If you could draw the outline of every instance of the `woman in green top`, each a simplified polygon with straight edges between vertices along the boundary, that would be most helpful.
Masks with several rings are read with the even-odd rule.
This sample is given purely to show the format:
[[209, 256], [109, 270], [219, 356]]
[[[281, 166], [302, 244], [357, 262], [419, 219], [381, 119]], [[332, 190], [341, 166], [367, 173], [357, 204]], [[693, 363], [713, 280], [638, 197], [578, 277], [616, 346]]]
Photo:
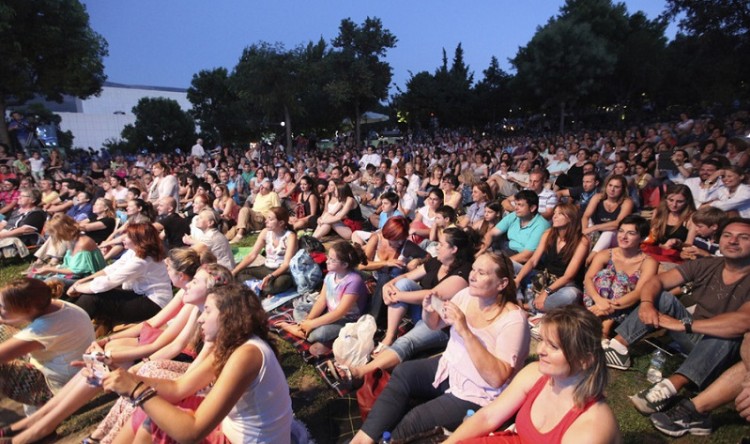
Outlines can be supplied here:
[[103, 256], [96, 243], [89, 237], [81, 233], [80, 228], [73, 218], [64, 214], [56, 214], [47, 222], [46, 231], [56, 242], [67, 242], [70, 246], [64, 254], [62, 265], [58, 266], [45, 266], [31, 270], [36, 277], [61, 279], [65, 284], [66, 289], [77, 280], [90, 275], [104, 268], [106, 264]]

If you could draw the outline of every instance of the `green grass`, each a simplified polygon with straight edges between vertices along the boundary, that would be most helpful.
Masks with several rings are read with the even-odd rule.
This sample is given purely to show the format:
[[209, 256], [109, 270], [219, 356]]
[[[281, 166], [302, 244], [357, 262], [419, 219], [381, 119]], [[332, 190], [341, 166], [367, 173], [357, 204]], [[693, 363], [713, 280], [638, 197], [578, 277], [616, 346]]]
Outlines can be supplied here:
[[[660, 443], [739, 443], [742, 437], [750, 435], [750, 426], [740, 418], [730, 404], [712, 412], [715, 430], [709, 437], [694, 437], [690, 435], [677, 439], [673, 439], [661, 434], [653, 428], [648, 418], [641, 415], [630, 404], [628, 397], [649, 386], [644, 375], [649, 363], [651, 348], [646, 344], [633, 347], [634, 366], [628, 371], [612, 370], [612, 379], [607, 395], [608, 401], [614, 410], [624, 438], [625, 443], [641, 444]], [[277, 340], [281, 363], [290, 385], [295, 415], [307, 425], [317, 443], [333, 443], [352, 430], [352, 425], [345, 420], [349, 415], [349, 410], [357, 412], [356, 401], [341, 400], [322, 380], [313, 366], [304, 362], [294, 348], [284, 341]], [[60, 426], [58, 433], [71, 436], [98, 423], [111, 405], [110, 398], [98, 398]], [[20, 276], [28, 264], [16, 264], [0, 267], [0, 285]], [[673, 357], [667, 361], [666, 373], [672, 372], [679, 364], [679, 358]], [[257, 234], [244, 239], [238, 246], [253, 246]]]

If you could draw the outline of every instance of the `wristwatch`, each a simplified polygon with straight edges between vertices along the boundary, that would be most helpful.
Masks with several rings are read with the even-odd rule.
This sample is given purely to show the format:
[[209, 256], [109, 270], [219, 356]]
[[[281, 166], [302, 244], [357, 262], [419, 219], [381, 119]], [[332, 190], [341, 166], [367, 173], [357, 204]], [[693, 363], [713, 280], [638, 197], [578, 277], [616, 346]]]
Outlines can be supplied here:
[[543, 290], [546, 292], [548, 296], [552, 294], [553, 292], [553, 290], [549, 287], [547, 287]]
[[693, 322], [692, 318], [688, 317], [685, 317], [680, 320], [683, 325], [684, 325], [685, 331], [686, 333], [691, 334], [692, 332], [692, 322]]

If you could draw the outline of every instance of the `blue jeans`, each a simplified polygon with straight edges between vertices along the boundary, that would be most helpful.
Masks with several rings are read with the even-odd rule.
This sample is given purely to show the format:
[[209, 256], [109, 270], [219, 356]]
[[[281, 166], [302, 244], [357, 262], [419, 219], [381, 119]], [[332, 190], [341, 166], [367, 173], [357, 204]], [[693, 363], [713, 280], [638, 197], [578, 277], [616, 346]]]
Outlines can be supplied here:
[[[347, 322], [356, 322], [345, 318], [343, 318], [331, 324], [323, 325], [312, 330], [307, 336], [306, 340], [311, 343], [320, 342], [325, 343], [334, 341], [338, 336], [340, 331]], [[313, 305], [312, 303], [301, 303], [296, 307], [294, 308], [293, 317], [298, 322], [305, 320]]]
[[435, 330], [431, 329], [420, 319], [413, 328], [404, 335], [398, 338], [389, 348], [398, 355], [400, 361], [403, 362], [413, 357], [414, 355], [423, 351], [441, 348], [444, 349], [448, 342], [449, 336], [446, 332], [441, 329]]
[[[688, 356], [675, 372], [684, 376], [697, 386], [703, 388], [725, 370], [739, 359], [739, 352], [742, 338], [729, 339], [699, 334], [691, 334], [669, 331], [670, 335], [688, 355]], [[636, 343], [655, 328], [646, 325], [638, 318], [639, 310], [633, 310], [615, 331], [630, 344]], [[670, 292], [664, 292], [656, 299], [656, 309], [660, 312], [678, 319], [692, 316], [679, 301]]]
[[[479, 405], [463, 400], [445, 392], [449, 387], [449, 380], [445, 380], [436, 388], [432, 385], [440, 358], [431, 358], [405, 362], [396, 367], [388, 384], [378, 397], [361, 430], [376, 442], [384, 431], [392, 431], [393, 438], [403, 439], [439, 426], [443, 426], [452, 430], [460, 425], [468, 409], [479, 410]], [[411, 398], [416, 398], [427, 401], [407, 411]]]
[[[421, 320], [422, 310], [422, 304], [413, 304], [402, 302], [398, 302], [389, 306], [395, 308], [406, 308], [408, 316], [415, 322]], [[410, 279], [403, 278], [395, 282], [395, 286], [399, 291], [408, 292], [422, 290], [422, 287], [416, 282]]]

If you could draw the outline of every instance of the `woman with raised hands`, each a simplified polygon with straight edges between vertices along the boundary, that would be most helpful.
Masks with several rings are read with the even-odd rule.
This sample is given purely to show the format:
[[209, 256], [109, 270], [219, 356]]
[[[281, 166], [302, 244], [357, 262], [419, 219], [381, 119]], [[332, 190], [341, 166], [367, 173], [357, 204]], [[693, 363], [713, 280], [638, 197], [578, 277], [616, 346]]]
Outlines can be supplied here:
[[[450, 325], [450, 338], [443, 356], [404, 362], [397, 366], [389, 382], [378, 398], [364, 423], [352, 440], [352, 444], [375, 443], [385, 431], [392, 431], [393, 439], [404, 439], [436, 427], [456, 428], [460, 424], [468, 409], [477, 409], [488, 404], [504, 391], [510, 381], [521, 367], [529, 351], [530, 338], [525, 312], [517, 305], [512, 262], [503, 255], [484, 253], [474, 261], [469, 280], [469, 286], [441, 304], [433, 301], [433, 295], [427, 295], [423, 300], [423, 319], [428, 327], [436, 330]], [[427, 401], [409, 410], [412, 397]]]
[[[515, 376], [508, 387], [492, 402], [477, 412], [461, 424], [445, 442], [449, 444], [456, 443], [477, 444], [566, 443], [620, 443], [622, 438], [613, 412], [606, 402], [604, 395], [609, 380], [603, 350], [600, 345], [601, 323], [581, 306], [571, 305], [551, 310], [541, 321], [541, 341], [537, 350], [539, 361], [529, 364]], [[496, 431], [507, 421], [515, 416], [515, 431]]]

